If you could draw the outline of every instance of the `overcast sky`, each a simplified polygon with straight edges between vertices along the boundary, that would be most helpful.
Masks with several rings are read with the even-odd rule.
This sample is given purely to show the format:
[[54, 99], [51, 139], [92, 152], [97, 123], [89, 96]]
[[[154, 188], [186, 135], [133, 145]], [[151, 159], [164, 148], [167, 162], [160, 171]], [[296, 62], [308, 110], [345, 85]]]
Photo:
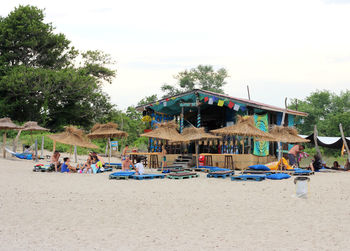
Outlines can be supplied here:
[[350, 0], [233, 0], [223, 1], [167, 0], [113, 1], [101, 0], [97, 1], [63, 0], [58, 1], [44, 0], [16, 1], [18, 0], [1, 0], [0, 16], [6, 16], [15, 6], [29, 4], [45, 9], [46, 21], [54, 24], [56, 31], [64, 33], [76, 48], [83, 50], [98, 49], [111, 54], [116, 61], [117, 76], [112, 84], [104, 87], [118, 107], [123, 109], [130, 105], [134, 105], [145, 96], [160, 92], [160, 88], [163, 83], [175, 84], [173, 76], [180, 71], [194, 67], [200, 64], [210, 64], [217, 68], [224, 67], [228, 70], [230, 77], [225, 88], [226, 93], [235, 97], [247, 97], [246, 85], [250, 85], [251, 99], [279, 106], [284, 106], [284, 97], [295, 98], [303, 98], [317, 89], [326, 89], [339, 93], [350, 85]]

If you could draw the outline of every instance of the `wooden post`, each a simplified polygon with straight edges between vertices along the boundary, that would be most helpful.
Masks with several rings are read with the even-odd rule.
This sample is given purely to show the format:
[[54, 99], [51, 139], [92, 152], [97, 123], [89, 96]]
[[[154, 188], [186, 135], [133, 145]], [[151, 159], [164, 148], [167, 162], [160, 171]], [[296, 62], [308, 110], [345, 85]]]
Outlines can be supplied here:
[[6, 131], [5, 129], [3, 136], [3, 158], [6, 158], [6, 149], [5, 151], [6, 144], [6, 140], [7, 134], [6, 136]]
[[44, 155], [44, 136], [42, 136], [41, 149], [41, 157], [45, 156]]
[[180, 133], [184, 132], [183, 131], [184, 125], [184, 108], [182, 105], [181, 109], [181, 113], [180, 126]]
[[13, 144], [13, 152], [17, 152], [18, 141], [21, 133], [22, 131], [23, 130], [19, 130]]
[[348, 159], [350, 162], [350, 157], [349, 146], [348, 146], [343, 130], [342, 125], [340, 122], [339, 127], [341, 133], [342, 139], [348, 155]]
[[195, 145], [196, 155], [196, 168], [200, 167], [199, 166], [199, 151], [198, 147], [199, 149], [198, 141], [195, 141]]
[[[283, 155], [283, 153], [282, 142], [278, 142], [278, 152], [279, 150], [278, 157], [278, 161], [280, 161], [282, 159]], [[285, 99], [285, 110], [283, 112], [281, 124], [282, 128], [284, 126], [286, 113], [287, 107], [287, 96]], [[278, 167], [282, 169], [282, 161], [281, 161], [281, 165]]]
[[242, 145], [242, 154], [245, 154], [245, 138], [243, 135], [242, 140], [243, 144]]
[[109, 155], [109, 166], [111, 162], [111, 140], [112, 139], [108, 138], [108, 141], [109, 153], [108, 157]]
[[78, 161], [77, 158], [77, 147], [78, 146], [74, 145], [74, 151], [75, 163], [79, 162]]
[[35, 141], [35, 161], [38, 162], [38, 142], [36, 138]]
[[73, 145], [70, 146], [70, 150], [69, 157], [71, 158], [72, 153], [73, 149]]
[[317, 125], [314, 125], [314, 142], [317, 153], [320, 158], [321, 162], [322, 161], [322, 157], [318, 144], [317, 140], [318, 136]]

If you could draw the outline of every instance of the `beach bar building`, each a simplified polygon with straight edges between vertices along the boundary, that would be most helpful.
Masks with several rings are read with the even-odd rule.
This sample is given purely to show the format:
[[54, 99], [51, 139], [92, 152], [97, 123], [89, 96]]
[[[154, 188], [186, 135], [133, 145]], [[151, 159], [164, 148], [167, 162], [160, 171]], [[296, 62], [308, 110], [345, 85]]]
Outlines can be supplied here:
[[[301, 122], [307, 114], [303, 112], [282, 108], [246, 99], [233, 97], [227, 95], [199, 89], [189, 91], [159, 100], [155, 102], [136, 107], [138, 111], [143, 112], [144, 117], [149, 117], [150, 128], [156, 128], [158, 123], [176, 120], [179, 125], [179, 130], [181, 133], [186, 126], [204, 127], [207, 132], [216, 129], [232, 125], [236, 123], [238, 115], [243, 116], [249, 115], [254, 117], [254, 122], [256, 127], [263, 131], [268, 132], [271, 125], [282, 125], [283, 112], [285, 115], [284, 126], [294, 126]], [[225, 136], [218, 140], [201, 142], [200, 152], [206, 154], [211, 154], [212, 164], [223, 167], [225, 163], [225, 156], [230, 155], [234, 162], [236, 168], [245, 168], [249, 165], [274, 161], [278, 150], [277, 143], [260, 141], [254, 141], [252, 137], [229, 136]], [[194, 154], [194, 146], [188, 145], [185, 148], [178, 145], [167, 144], [168, 148], [168, 154], [167, 161], [171, 162], [180, 154]], [[149, 139], [149, 152], [161, 152], [160, 141]]]

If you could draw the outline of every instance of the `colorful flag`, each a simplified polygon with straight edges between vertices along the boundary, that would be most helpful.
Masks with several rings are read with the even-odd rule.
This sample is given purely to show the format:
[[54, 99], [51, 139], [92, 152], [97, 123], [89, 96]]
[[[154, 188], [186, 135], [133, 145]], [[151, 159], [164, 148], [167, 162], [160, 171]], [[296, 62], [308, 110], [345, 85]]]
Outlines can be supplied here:
[[157, 100], [156, 105], [159, 105], [159, 102]]
[[205, 97], [204, 100], [204, 102], [208, 102], [209, 98], [207, 97]]
[[224, 104], [224, 100], [219, 100], [218, 102], [218, 106], [222, 107]]
[[238, 104], [235, 104], [234, 106], [234, 110], [237, 111], [239, 111], [240, 107]]
[[165, 102], [167, 101], [163, 102], [163, 106], [166, 107], [167, 106], [167, 102]]
[[231, 110], [233, 108], [235, 104], [234, 103], [230, 101], [228, 105], [228, 106]]
[[209, 98], [208, 104], [212, 105], [213, 103], [213, 98], [211, 98], [213, 97]]
[[166, 101], [169, 101], [169, 98], [166, 98]]

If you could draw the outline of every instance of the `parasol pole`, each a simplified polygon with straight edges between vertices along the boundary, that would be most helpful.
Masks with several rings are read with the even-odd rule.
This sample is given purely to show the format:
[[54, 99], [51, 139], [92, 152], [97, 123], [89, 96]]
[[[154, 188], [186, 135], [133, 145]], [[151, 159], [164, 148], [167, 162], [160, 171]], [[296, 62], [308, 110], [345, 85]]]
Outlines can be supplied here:
[[75, 163], [79, 162], [77, 160], [77, 147], [78, 146], [74, 145], [74, 151]]
[[32, 131], [30, 131], [31, 141], [30, 145], [31, 144], [32, 146], [33, 142], [33, 138]]
[[109, 165], [111, 165], [111, 140], [109, 136], [108, 138], [108, 141], [109, 153], [108, 157], [109, 155]]
[[73, 145], [71, 145], [70, 148], [69, 157], [71, 158], [72, 153], [73, 149]]
[[41, 157], [45, 156], [44, 155], [44, 136], [42, 136], [41, 150]]
[[[282, 128], [284, 126], [285, 118], [287, 107], [287, 96], [285, 99], [285, 108], [283, 112], [281, 124]], [[279, 151], [278, 156], [278, 161], [280, 161], [281, 160], [283, 156], [282, 149], [282, 142], [278, 142], [278, 147]], [[282, 169], [282, 160], [281, 163], [279, 167], [277, 167]]]
[[35, 141], [35, 161], [38, 162], [38, 142], [36, 138]]
[[198, 154], [199, 150], [198, 147], [199, 149], [198, 140], [196, 140], [195, 143], [196, 158], [196, 168], [199, 168], [199, 158]]
[[243, 141], [242, 146], [242, 154], [245, 154], [245, 138], [246, 137], [242, 136], [242, 143]]
[[6, 149], [5, 151], [6, 143], [6, 136], [7, 138], [6, 134], [6, 130], [4, 130], [3, 137], [3, 158], [6, 158]]

